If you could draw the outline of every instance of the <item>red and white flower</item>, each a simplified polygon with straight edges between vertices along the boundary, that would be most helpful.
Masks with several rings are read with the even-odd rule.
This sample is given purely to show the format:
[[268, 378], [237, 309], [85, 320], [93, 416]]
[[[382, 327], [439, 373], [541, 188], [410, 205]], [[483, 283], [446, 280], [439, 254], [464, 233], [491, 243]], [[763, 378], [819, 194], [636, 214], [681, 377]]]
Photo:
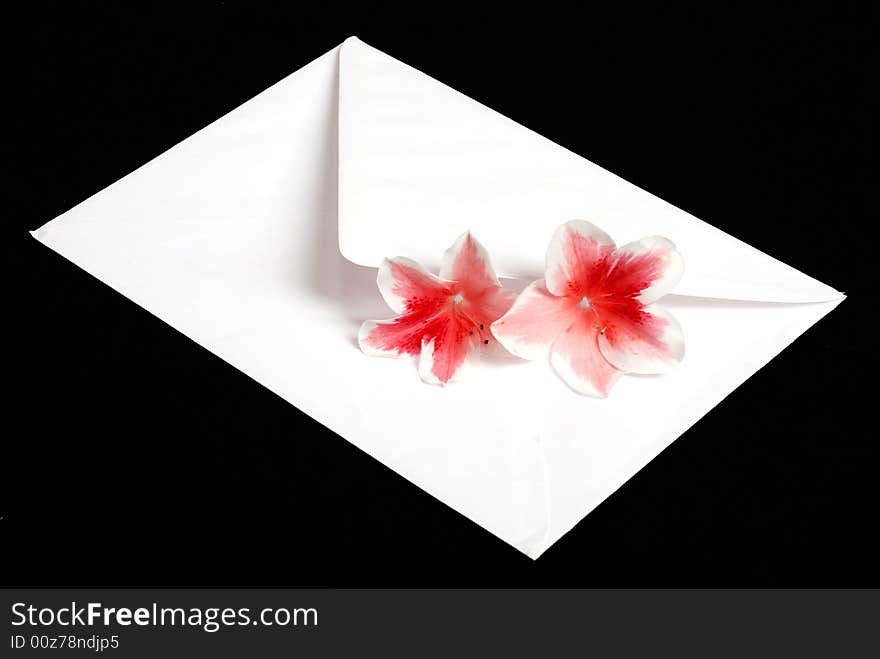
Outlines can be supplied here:
[[683, 273], [683, 262], [673, 243], [663, 237], [649, 237], [618, 248], [607, 234], [587, 221], [574, 220], [557, 228], [547, 251], [545, 279], [532, 282], [519, 296], [510, 310], [492, 325], [492, 331], [500, 343], [515, 355], [532, 360], [549, 356], [551, 365], [560, 377], [578, 393], [605, 397], [622, 373], [654, 374], [664, 372], [684, 356], [684, 338], [678, 322], [655, 302], [675, 286]]
[[424, 381], [434, 384], [445, 384], [453, 380], [465, 360], [488, 346], [492, 338], [490, 325], [511, 307], [515, 294], [502, 288], [492, 267], [485, 249], [467, 232], [458, 238], [454, 245], [444, 253], [439, 277], [435, 276], [413, 260], [401, 257], [386, 259], [380, 267], [377, 279], [378, 288], [389, 307], [400, 315], [390, 320], [363, 322], [357, 338], [362, 351], [369, 355], [395, 357], [406, 355], [419, 355], [419, 374]]

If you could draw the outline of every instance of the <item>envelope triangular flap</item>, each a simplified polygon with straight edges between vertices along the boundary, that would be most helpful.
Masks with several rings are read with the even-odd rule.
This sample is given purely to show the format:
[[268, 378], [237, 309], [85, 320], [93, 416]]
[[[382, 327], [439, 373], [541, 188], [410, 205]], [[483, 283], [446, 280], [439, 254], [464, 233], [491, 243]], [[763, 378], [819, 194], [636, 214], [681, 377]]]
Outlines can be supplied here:
[[356, 264], [374, 266], [385, 256], [406, 255], [433, 266], [442, 252], [460, 232], [470, 228], [489, 249], [499, 275], [532, 279], [543, 274], [544, 247], [556, 226], [572, 218], [590, 219], [621, 243], [651, 235], [664, 235], [675, 242], [685, 257], [686, 272], [675, 293], [703, 297], [782, 302], [812, 302], [840, 299], [840, 293], [702, 221], [353, 37], [344, 42], [340, 56], [339, 236], [341, 253]]

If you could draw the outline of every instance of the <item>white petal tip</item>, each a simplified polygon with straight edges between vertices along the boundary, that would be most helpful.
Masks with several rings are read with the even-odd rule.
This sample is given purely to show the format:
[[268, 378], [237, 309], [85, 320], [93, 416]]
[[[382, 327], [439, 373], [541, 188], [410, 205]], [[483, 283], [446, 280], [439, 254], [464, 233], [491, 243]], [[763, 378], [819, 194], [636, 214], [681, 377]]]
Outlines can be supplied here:
[[388, 350], [370, 345], [368, 337], [379, 325], [388, 323], [394, 321], [384, 321], [368, 320], [363, 322], [359, 329], [357, 338], [359, 347], [364, 354], [368, 356], [377, 357], [398, 358], [403, 355], [396, 350]]

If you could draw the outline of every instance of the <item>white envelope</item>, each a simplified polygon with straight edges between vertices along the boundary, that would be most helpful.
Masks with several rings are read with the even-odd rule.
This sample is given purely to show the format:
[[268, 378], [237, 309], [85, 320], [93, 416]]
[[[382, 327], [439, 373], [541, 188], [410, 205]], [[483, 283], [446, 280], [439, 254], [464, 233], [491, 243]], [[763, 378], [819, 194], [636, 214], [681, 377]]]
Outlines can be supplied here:
[[[840, 293], [699, 220], [356, 39], [350, 39], [147, 164], [34, 232], [33, 236], [403, 476], [528, 555], [536, 558], [729, 393], [844, 299]], [[500, 275], [519, 278], [505, 283], [518, 288], [543, 275], [543, 253], [555, 226], [576, 217], [593, 221], [621, 244], [647, 235], [662, 234], [676, 243], [685, 260], [685, 274], [675, 293], [661, 302], [681, 321], [688, 351], [680, 368], [665, 376], [626, 376], [605, 400], [579, 397], [554, 376], [547, 364], [500, 358], [446, 388], [422, 384], [412, 361], [368, 358], [357, 348], [356, 333], [363, 319], [391, 317], [375, 286], [376, 267], [384, 256], [407, 255], [435, 268], [444, 249], [469, 228], [487, 248]]]

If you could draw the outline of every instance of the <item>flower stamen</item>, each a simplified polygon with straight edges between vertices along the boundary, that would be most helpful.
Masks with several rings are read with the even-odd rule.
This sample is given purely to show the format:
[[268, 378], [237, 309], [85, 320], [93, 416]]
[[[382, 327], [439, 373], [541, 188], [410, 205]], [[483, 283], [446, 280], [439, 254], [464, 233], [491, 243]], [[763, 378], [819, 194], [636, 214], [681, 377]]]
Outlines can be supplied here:
[[488, 345], [489, 340], [485, 338], [484, 332], [485, 328], [485, 324], [476, 322], [471, 315], [467, 313], [463, 308], [459, 308], [458, 313], [472, 325], [476, 329], [468, 331], [470, 336], [473, 336], [475, 330], [478, 333], [480, 340], [482, 340], [485, 345]]

